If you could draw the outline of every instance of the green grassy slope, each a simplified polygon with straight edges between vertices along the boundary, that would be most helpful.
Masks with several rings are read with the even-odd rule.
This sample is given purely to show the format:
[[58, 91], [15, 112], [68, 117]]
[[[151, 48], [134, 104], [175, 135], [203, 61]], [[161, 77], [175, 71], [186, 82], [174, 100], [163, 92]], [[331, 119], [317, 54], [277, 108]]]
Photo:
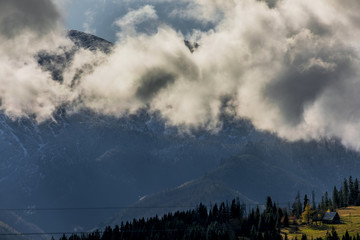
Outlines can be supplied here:
[[[318, 225], [314, 224], [304, 225], [298, 225], [298, 231], [296, 231], [295, 226], [291, 224], [289, 228], [282, 229], [282, 233], [287, 233], [289, 238], [294, 240], [296, 235], [299, 240], [302, 234], [306, 234], [308, 237], [308, 239], [319, 237], [324, 237], [327, 231], [331, 232], [333, 226], [337, 232], [339, 236], [342, 236], [347, 230], [351, 236], [353, 236], [360, 232], [360, 206], [353, 206], [345, 208], [336, 210], [340, 214], [341, 224], [325, 224], [319, 223]], [[289, 222], [292, 223], [292, 221]]]

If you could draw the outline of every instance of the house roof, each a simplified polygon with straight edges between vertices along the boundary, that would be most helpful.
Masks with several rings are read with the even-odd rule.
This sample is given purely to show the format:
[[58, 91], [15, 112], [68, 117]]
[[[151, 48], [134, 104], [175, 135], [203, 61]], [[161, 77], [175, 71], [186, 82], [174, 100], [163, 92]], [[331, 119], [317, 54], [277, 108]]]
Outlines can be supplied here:
[[337, 212], [326, 212], [323, 218], [323, 220], [326, 220], [331, 221], [336, 219], [337, 217], [339, 220], [339, 216]]

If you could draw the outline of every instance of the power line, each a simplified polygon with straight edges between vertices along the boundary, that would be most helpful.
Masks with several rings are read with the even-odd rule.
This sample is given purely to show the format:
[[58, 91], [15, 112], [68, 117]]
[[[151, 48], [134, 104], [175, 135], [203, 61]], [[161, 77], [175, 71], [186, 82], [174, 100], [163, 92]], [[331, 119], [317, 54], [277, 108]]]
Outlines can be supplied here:
[[[0, 211], [82, 211], [111, 210], [132, 209], [155, 209], [188, 208], [196, 208], [200, 205], [174, 205], [170, 206], [121, 206], [99, 207], [49, 207], [33, 208], [29, 207], [25, 208], [0, 208]], [[264, 206], [267, 204], [263, 203], [245, 203], [246, 205], [251, 206]], [[280, 202], [275, 202], [276, 204], [281, 205], [287, 205], [288, 203], [289, 202], [278, 203]], [[210, 206], [214, 206], [216, 204], [207, 204]]]
[[[21, 233], [0, 233], [0, 236], [32, 236], [51, 235], [87, 235], [99, 233], [97, 234], [102, 234], [105, 232], [101, 231], [94, 231], [92, 232], [45, 232]], [[175, 229], [162, 229], [142, 230], [132, 230], [120, 231], [120, 233], [141, 233], [160, 232], [184, 231], [190, 228], [185, 228], [179, 229], [181, 228], [177, 228]]]
[[[33, 233], [0, 233], [0, 236], [32, 236], [49, 235], [61, 235], [66, 234], [64, 235], [81, 234], [79, 235], [86, 234], [91, 234], [96, 232], [46, 232], [39, 232], [35, 233], [35, 232]], [[99, 234], [104, 233], [102, 232], [98, 232]]]
[[[84, 235], [97, 234], [102, 234], [105, 232], [101, 231], [100, 231], [96, 230], [98, 231], [86, 232], [43, 232], [23, 233], [0, 233], [0, 236], [32, 236], [51, 235]], [[180, 231], [184, 231], [191, 228], [187, 227], [189, 228], [181, 228], [165, 229], [161, 229], [141, 230], [130, 230], [120, 231], [120, 233], [141, 233], [160, 232], [169, 232]]]
[[114, 207], [69, 207], [49, 208], [0, 208], [0, 211], [76, 211], [101, 210], [109, 210], [130, 209], [159, 209], [180, 208], [195, 208], [198, 206], [116, 206]]

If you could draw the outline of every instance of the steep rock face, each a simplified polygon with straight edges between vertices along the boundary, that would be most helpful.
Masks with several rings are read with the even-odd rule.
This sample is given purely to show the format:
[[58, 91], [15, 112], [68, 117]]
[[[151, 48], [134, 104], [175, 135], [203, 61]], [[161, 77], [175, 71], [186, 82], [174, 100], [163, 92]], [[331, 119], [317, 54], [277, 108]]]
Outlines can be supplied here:
[[110, 42], [106, 40], [93, 35], [78, 31], [74, 30], [70, 30], [68, 33], [69, 38], [74, 42], [77, 47], [91, 50], [92, 51], [97, 51], [97, 50], [101, 51], [105, 53], [110, 53], [113, 46], [114, 45]]
[[[74, 30], [69, 30], [68, 35], [69, 39], [74, 43], [74, 46], [70, 49], [59, 54], [50, 53], [42, 51], [36, 57], [39, 64], [44, 71], [50, 72], [54, 80], [62, 82], [63, 80], [63, 75], [64, 71], [69, 65], [73, 59], [76, 52], [80, 49], [84, 49], [92, 51], [100, 51], [107, 54], [111, 53], [112, 47], [113, 49], [113, 44], [103, 39], [90, 34], [89, 34]], [[78, 70], [81, 71], [81, 69]]]

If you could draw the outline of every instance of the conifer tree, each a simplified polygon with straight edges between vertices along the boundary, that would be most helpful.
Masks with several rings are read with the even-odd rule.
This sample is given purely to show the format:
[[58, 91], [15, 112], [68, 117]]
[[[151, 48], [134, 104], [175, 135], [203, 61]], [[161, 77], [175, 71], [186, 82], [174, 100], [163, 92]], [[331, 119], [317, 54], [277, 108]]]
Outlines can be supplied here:
[[316, 191], [312, 190], [312, 203], [311, 203], [314, 209], [315, 211], [316, 209], [315, 195], [315, 192]]
[[302, 212], [303, 207], [302, 206], [300, 199], [300, 192], [298, 192], [295, 198], [295, 200], [293, 204], [292, 205], [292, 212], [291, 210], [292, 215], [297, 217], [298, 218], [299, 218]]
[[65, 234], [64, 233], [60, 239], [61, 240], [68, 240]]
[[284, 240], [288, 240], [287, 232], [286, 234], [285, 232]]
[[330, 207], [330, 203], [328, 195], [328, 192], [325, 192], [325, 197], [324, 202], [326, 210]]
[[321, 203], [320, 202], [320, 207], [319, 207], [323, 213], [324, 212], [326, 211], [325, 199], [324, 196], [322, 196]]
[[305, 194], [304, 198], [303, 209], [304, 211], [306, 207], [309, 202], [309, 200], [307, 196], [307, 194]]
[[355, 191], [354, 182], [353, 184], [352, 176], [350, 176], [349, 179], [349, 200], [348, 204], [350, 205], [354, 205], [356, 200]]
[[345, 177], [344, 181], [343, 186], [342, 196], [343, 194], [343, 206], [341, 207], [345, 207], [348, 206], [349, 202], [349, 189], [347, 180]]
[[289, 217], [287, 211], [284, 211], [284, 220], [283, 221], [284, 227], [289, 227]]
[[358, 206], [360, 205], [360, 200], [359, 183], [357, 178], [356, 177], [354, 184], [354, 191], [355, 191], [354, 195], [356, 196], [355, 199], [355, 205]]
[[347, 230], [346, 231], [343, 237], [342, 236], [342, 240], [352, 240]]
[[334, 186], [332, 199], [333, 201], [332, 200], [333, 204], [333, 208], [336, 209], [340, 207], [340, 203], [339, 194], [337, 189], [336, 186]]

